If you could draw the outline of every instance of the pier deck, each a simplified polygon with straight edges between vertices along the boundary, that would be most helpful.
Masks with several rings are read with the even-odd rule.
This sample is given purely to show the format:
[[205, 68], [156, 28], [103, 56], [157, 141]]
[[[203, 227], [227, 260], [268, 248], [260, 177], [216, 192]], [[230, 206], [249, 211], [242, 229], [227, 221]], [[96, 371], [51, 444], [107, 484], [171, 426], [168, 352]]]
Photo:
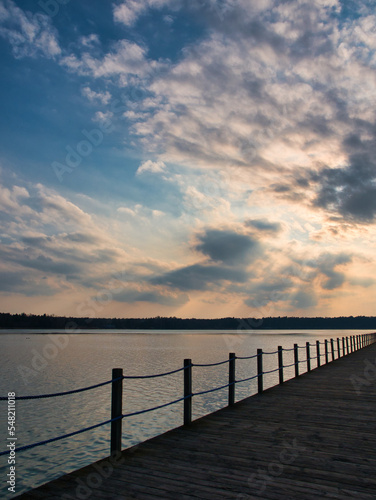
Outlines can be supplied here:
[[[260, 498], [278, 500], [284, 499], [315, 500], [323, 498], [342, 499], [376, 499], [376, 343], [342, 358], [252, 397], [193, 422], [190, 426], [178, 428], [122, 452], [116, 463], [109, 466], [109, 458], [71, 473], [16, 498], [23, 499], [110, 499], [114, 500], [133, 499], [149, 500], [154, 499], [233, 499], [242, 500]], [[353, 384], [350, 377], [358, 377]]]

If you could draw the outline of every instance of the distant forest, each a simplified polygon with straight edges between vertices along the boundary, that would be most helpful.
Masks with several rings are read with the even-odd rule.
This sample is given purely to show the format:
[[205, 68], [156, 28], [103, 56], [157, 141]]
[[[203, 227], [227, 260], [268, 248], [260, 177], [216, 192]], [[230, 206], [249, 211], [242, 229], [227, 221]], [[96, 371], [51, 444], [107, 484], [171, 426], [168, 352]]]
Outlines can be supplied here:
[[198, 319], [194, 318], [184, 319], [173, 317], [133, 318], [85, 318], [63, 317], [44, 315], [0, 313], [0, 329], [59, 329], [63, 330], [88, 329], [158, 329], [185, 330], [253, 330], [302, 329], [376, 329], [376, 317], [356, 316], [328, 318], [324, 317], [278, 317], [256, 318], [237, 318], [231, 317], [216, 319]]

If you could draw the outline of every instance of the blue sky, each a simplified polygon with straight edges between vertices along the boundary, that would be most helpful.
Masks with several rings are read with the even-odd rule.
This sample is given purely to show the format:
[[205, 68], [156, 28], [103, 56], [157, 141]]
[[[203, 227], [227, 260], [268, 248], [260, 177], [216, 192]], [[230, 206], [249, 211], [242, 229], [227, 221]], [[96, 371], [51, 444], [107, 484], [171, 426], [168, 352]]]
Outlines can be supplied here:
[[24, 1], [0, 0], [1, 107], [0, 124], [0, 290], [2, 312], [50, 313], [58, 315], [138, 317], [162, 315], [189, 317], [374, 314], [376, 183], [375, 144], [376, 17], [371, 1], [305, 0], [137, 0], [109, 2], [56, 0]]

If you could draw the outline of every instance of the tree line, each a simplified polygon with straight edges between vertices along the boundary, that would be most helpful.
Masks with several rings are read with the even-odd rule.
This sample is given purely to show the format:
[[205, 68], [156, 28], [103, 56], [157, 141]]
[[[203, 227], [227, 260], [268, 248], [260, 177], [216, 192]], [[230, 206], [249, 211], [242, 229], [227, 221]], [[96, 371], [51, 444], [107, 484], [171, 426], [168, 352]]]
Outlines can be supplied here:
[[376, 317], [359, 316], [337, 317], [288, 317], [242, 318], [229, 317], [214, 319], [183, 318], [171, 317], [133, 318], [80, 318], [48, 315], [20, 314], [0, 313], [0, 329], [57, 329], [61, 330], [88, 329], [144, 329], [183, 330], [241, 330], [315, 329], [376, 329]]

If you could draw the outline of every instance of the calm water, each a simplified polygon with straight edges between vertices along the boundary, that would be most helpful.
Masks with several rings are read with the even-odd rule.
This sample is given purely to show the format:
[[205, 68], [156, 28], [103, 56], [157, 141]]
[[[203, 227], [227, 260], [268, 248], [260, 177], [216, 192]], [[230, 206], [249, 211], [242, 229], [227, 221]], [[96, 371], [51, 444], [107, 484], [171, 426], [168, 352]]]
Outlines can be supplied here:
[[[76, 335], [69, 335], [53, 331], [48, 334], [29, 330], [1, 332], [0, 343], [2, 358], [0, 370], [0, 395], [5, 396], [12, 390], [19, 396], [52, 393], [84, 387], [110, 380], [112, 368], [123, 368], [125, 375], [144, 375], [169, 371], [182, 367], [184, 358], [191, 358], [193, 363], [213, 363], [228, 359], [229, 352], [234, 352], [239, 356], [252, 356], [259, 347], [268, 352], [276, 351], [278, 344], [289, 350], [296, 343], [303, 347], [307, 341], [311, 342], [369, 332], [346, 330], [265, 331], [259, 334], [253, 332], [169, 331], [131, 331], [92, 332]], [[21, 401], [16, 403], [17, 445], [22, 446], [68, 433], [110, 419], [111, 386], [107, 385], [84, 393], [41, 400]], [[77, 436], [17, 453], [17, 494], [109, 455], [109, 424]], [[183, 395], [183, 372], [161, 378], [153, 379], [124, 380], [123, 414], [145, 409], [177, 399]], [[182, 424], [182, 402], [144, 415], [123, 419], [123, 448], [128, 447]], [[228, 364], [204, 368], [193, 367], [193, 393], [227, 384]], [[227, 405], [227, 388], [216, 392], [193, 398], [193, 419]], [[256, 360], [252, 359], [236, 361], [236, 380], [256, 374]], [[236, 399], [240, 400], [256, 392], [256, 380], [236, 385]], [[0, 419], [1, 451], [6, 450], [6, 402], [0, 401]], [[11, 498], [6, 486], [7, 460], [6, 456], [0, 458], [1, 498]], [[264, 356], [264, 372], [277, 367], [277, 354]], [[264, 386], [268, 387], [277, 384], [277, 374], [265, 375]], [[293, 352], [284, 352], [284, 365], [293, 363]], [[285, 378], [292, 378], [294, 367], [285, 370]], [[305, 349], [300, 349], [300, 359], [305, 358]], [[300, 370], [304, 373], [306, 366], [302, 363]]]

